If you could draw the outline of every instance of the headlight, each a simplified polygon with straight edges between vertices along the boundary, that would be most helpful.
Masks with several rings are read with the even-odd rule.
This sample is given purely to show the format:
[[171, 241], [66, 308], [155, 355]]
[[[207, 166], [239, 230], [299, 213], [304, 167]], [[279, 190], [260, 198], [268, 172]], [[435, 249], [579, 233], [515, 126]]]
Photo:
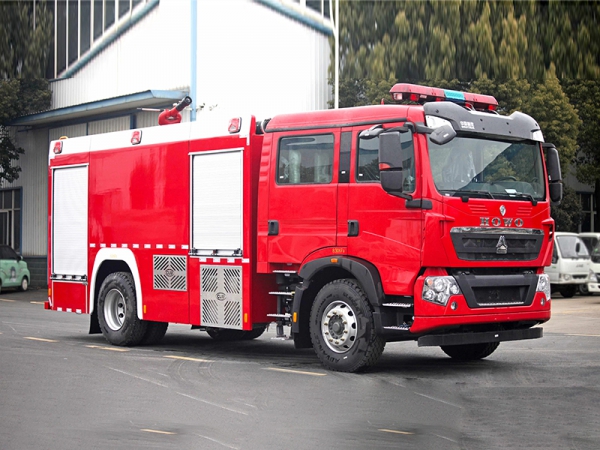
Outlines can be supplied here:
[[571, 275], [569, 274], [561, 274], [563, 280], [568, 281], [571, 279]]
[[427, 301], [445, 306], [447, 303], [451, 295], [457, 295], [461, 293], [460, 289], [455, 279], [450, 276], [443, 276], [439, 277], [426, 277], [422, 293], [422, 298]]
[[591, 269], [589, 273], [589, 277], [588, 281], [591, 282], [598, 282], [598, 279], [596, 274], [595, 274]]
[[551, 289], [549, 277], [547, 274], [541, 274], [539, 275], [538, 276], [538, 280], [536, 290], [536, 292], [543, 292], [545, 295], [547, 300], [550, 300], [551, 296]]

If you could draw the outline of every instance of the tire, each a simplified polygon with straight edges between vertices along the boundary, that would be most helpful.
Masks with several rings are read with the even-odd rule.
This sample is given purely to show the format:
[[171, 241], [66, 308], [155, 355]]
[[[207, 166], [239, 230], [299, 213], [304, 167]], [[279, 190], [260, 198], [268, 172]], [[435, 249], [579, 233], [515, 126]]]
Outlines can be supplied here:
[[27, 277], [23, 277], [21, 284], [19, 288], [20, 291], [24, 291], [23, 292], [28, 290], [28, 279]]
[[584, 283], [579, 285], [579, 289], [578, 289], [580, 294], [585, 296], [594, 295], [590, 293], [588, 287], [587, 288], [587, 283]]
[[373, 315], [365, 293], [354, 279], [339, 279], [329, 283], [320, 290], [316, 297], [311, 310], [309, 327], [312, 344], [317, 356], [326, 368], [334, 371], [347, 372], [356, 372], [367, 368], [376, 364], [383, 351], [386, 342], [383, 338], [375, 333]]
[[574, 296], [577, 291], [577, 285], [568, 285], [561, 287], [559, 291], [561, 295], [565, 298], [570, 298], [574, 297]]
[[454, 359], [462, 361], [469, 361], [482, 359], [492, 354], [499, 346], [499, 342], [489, 342], [491, 343], [467, 344], [463, 345], [441, 346], [440, 348], [449, 356]]
[[126, 272], [117, 272], [109, 275], [101, 285], [98, 303], [98, 319], [101, 331], [108, 342], [114, 345], [123, 346], [134, 346], [140, 344], [146, 333], [148, 322], [140, 320], [137, 316], [137, 305], [134, 284], [131, 274]]
[[242, 330], [227, 329], [223, 328], [219, 328], [207, 327], [206, 330], [210, 337], [215, 340], [223, 342], [226, 341], [233, 341], [245, 339], [244, 338], [246, 332]]
[[146, 321], [147, 330], [140, 343], [142, 345], [153, 345], [158, 344], [162, 340], [166, 333], [168, 326], [168, 322], [160, 322]]

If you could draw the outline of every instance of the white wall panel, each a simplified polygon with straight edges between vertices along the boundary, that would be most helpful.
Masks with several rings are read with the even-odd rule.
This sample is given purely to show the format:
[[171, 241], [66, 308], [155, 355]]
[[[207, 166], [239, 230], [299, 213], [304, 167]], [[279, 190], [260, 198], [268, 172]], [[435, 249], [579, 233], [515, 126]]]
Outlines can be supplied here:
[[[217, 105], [219, 109], [246, 114], [252, 114], [262, 118], [271, 116], [277, 113], [326, 109], [328, 97], [327, 70], [329, 63], [329, 46], [327, 36], [299, 22], [284, 16], [261, 4], [240, 0], [224, 1], [206, 1], [198, 4], [198, 104]], [[227, 17], [226, 22], [214, 19], [218, 17]]]
[[12, 183], [2, 183], [3, 188], [14, 188], [21, 187], [23, 192], [22, 205], [22, 255], [27, 256], [39, 256], [47, 254], [47, 215], [48, 193], [47, 187], [48, 165], [48, 129], [41, 129], [32, 131], [20, 132], [16, 134], [17, 144], [27, 150], [20, 158], [18, 163], [22, 169], [19, 178]]
[[150, 13], [105, 49], [70, 79], [52, 83], [53, 95], [53, 108], [59, 108], [141, 92], [152, 89], [167, 90], [189, 86], [190, 21], [189, 17], [190, 1], [163, 1]]
[[[330, 50], [328, 37], [304, 24], [283, 15], [261, 4], [248, 0], [206, 0], [198, 3], [197, 38], [197, 105], [213, 106], [237, 114], [253, 114], [259, 117], [271, 116], [277, 113], [325, 109], [330, 98], [330, 89], [327, 83]], [[151, 90], [189, 89], [191, 84], [190, 53], [190, 1], [162, 1], [159, 6], [102, 52], [72, 78], [53, 83], [53, 109]]]

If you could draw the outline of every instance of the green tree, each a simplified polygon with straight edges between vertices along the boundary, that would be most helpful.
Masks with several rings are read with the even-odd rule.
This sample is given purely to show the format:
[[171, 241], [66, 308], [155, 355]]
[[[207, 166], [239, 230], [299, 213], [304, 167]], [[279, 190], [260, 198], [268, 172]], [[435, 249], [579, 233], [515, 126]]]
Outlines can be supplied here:
[[52, 32], [52, 18], [44, 2], [37, 2], [34, 15], [33, 2], [17, 1], [0, 1], [0, 15], [4, 24], [0, 28], [0, 180], [13, 181], [18, 178], [21, 169], [15, 164], [23, 150], [14, 144], [8, 125], [17, 117], [46, 109], [50, 106], [51, 92], [48, 87], [48, 83], [44, 78], [49, 55]]
[[575, 190], [565, 185], [564, 190], [563, 199], [560, 206], [551, 206], [551, 214], [555, 222], [556, 231], [573, 232], [577, 232], [582, 219], [582, 207], [580, 199]]
[[[578, 152], [575, 165], [577, 179], [583, 183], [588, 184], [594, 187], [595, 211], [600, 211], [600, 127], [597, 126], [600, 122], [600, 83], [596, 80], [567, 80], [563, 82], [564, 89], [574, 107], [577, 109], [581, 124], [578, 140]], [[596, 231], [600, 230], [600, 224], [595, 223]]]

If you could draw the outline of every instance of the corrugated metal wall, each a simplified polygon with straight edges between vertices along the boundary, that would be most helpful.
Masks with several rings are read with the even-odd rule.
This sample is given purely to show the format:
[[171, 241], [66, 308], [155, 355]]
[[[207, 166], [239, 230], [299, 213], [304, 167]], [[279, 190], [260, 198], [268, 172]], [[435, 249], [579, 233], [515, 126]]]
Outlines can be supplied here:
[[170, 1], [163, 2], [143, 19], [126, 32], [94, 58], [90, 63], [69, 79], [53, 82], [53, 108], [59, 108], [141, 92], [153, 89], [160, 90], [175, 89], [179, 86], [189, 86], [189, 44], [190, 26], [189, 13], [190, 5], [188, 1]]
[[88, 125], [88, 135], [100, 134], [115, 131], [120, 131], [130, 129], [130, 125], [131, 121], [130, 116], [122, 116], [124, 117], [113, 118], [104, 120], [89, 122]]

